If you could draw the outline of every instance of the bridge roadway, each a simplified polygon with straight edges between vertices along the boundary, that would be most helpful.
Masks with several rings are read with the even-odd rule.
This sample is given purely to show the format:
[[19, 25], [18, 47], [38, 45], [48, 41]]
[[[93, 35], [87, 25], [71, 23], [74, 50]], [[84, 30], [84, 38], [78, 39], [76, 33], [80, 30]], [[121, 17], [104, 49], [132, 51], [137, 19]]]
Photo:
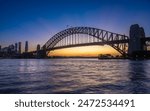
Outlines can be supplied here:
[[74, 47], [87, 46], [101, 45], [110, 45], [123, 43], [127, 43], [130, 41], [128, 40], [115, 40], [113, 41], [108, 41], [98, 42], [88, 43], [76, 44], [72, 44], [64, 46], [60, 46], [47, 49], [46, 51], [57, 50], [58, 49], [69, 48]]
[[[122, 43], [129, 43], [129, 39], [127, 40], [121, 40], [109, 41], [97, 42], [89, 43], [75, 44], [71, 44], [66, 46], [62, 46], [50, 48], [45, 51], [56, 50], [66, 48], [77, 47], [84, 46], [88, 46], [101, 45], [110, 45]], [[150, 37], [146, 37], [145, 39], [144, 37], [144, 41], [146, 41], [150, 42]]]
[[[45, 50], [47, 51], [56, 50], [66, 48], [79, 47], [84, 46], [88, 46], [101, 45], [101, 46], [106, 45], [110, 45], [124, 43], [128, 43], [129, 42], [129, 38], [128, 40], [120, 40], [108, 41], [98, 42], [86, 43], [76, 44], [72, 44], [64, 46], [59, 46], [47, 49]], [[30, 51], [32, 52], [28, 52], [31, 53], [35, 53], [38, 51]]]
[[[47, 49], [46, 50], [46, 51], [55, 50], [66, 48], [77, 47], [84, 46], [88, 46], [101, 45], [105, 45], [109, 44], [109, 45], [113, 44], [124, 43], [129, 43], [129, 39], [127, 40], [123, 40], [109, 41], [98, 42], [88, 43], [76, 44], [72, 44], [64, 46], [55, 47]], [[144, 41], [146, 41], [150, 42], [150, 37], [147, 37], [143, 38]], [[27, 52], [30, 53], [37, 53], [37, 51], [30, 51], [32, 52]]]

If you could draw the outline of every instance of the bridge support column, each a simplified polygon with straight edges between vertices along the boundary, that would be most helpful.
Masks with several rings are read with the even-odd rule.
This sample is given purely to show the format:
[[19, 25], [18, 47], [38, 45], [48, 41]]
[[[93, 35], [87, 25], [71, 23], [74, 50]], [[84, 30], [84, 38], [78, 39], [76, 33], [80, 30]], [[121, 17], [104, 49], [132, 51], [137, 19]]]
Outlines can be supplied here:
[[37, 57], [35, 58], [47, 58], [46, 49], [46, 47], [44, 45], [42, 50], [41, 51], [38, 47], [37, 50]]
[[145, 47], [144, 43], [142, 43], [141, 38], [145, 38], [145, 33], [143, 28], [141, 26], [140, 28], [138, 24], [134, 24], [136, 25], [131, 25], [130, 30], [130, 38], [129, 42], [128, 53], [129, 57], [137, 57], [139, 56], [135, 54], [141, 52], [142, 52], [146, 50]]
[[35, 58], [47, 58], [46, 51], [42, 50], [41, 50], [37, 52], [37, 57]]

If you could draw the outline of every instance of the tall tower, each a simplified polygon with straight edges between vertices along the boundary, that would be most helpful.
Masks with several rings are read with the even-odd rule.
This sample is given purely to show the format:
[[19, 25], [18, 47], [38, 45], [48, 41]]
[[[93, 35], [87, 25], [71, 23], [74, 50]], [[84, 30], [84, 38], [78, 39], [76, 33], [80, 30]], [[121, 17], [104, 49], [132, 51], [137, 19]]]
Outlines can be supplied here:
[[25, 44], [25, 53], [29, 52], [28, 51], [28, 41], [26, 41]]
[[19, 44], [15, 43], [15, 53], [19, 52], [18, 51], [18, 45]]
[[140, 39], [145, 37], [145, 33], [143, 28], [141, 26], [140, 28], [138, 24], [134, 24], [136, 25], [131, 25], [130, 30], [130, 36], [129, 45], [128, 52], [129, 56], [132, 56], [133, 53], [137, 51], [144, 51], [145, 50], [144, 45], [141, 41], [142, 40]]
[[1, 51], [1, 44], [0, 46], [0, 53]]
[[19, 42], [19, 54], [21, 54], [21, 42]]

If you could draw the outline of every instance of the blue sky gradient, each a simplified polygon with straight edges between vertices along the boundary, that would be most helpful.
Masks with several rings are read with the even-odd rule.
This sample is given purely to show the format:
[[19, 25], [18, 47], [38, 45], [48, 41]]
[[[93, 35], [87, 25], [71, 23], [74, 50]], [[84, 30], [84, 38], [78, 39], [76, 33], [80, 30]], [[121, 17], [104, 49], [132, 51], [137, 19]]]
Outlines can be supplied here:
[[0, 43], [3, 47], [8, 45], [19, 41], [24, 42], [28, 40], [31, 47], [35, 47], [38, 43], [42, 45], [51, 37], [58, 32], [65, 29], [65, 28], [73, 26], [87, 26], [94, 27], [107, 30], [113, 32], [124, 34], [128, 35], [130, 25], [137, 23], [144, 28], [147, 36], [150, 36], [150, 0], [0, 0]]

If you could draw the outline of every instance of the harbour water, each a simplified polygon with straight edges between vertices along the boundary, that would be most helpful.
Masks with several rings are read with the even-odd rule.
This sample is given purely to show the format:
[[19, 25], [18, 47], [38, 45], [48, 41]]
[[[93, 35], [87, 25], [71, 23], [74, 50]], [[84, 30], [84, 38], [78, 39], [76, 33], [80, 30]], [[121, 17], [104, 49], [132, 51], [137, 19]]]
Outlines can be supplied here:
[[73, 59], [68, 59], [0, 59], [0, 93], [5, 94], [24, 94], [22, 93], [28, 94], [32, 93], [36, 94], [41, 93], [45, 93], [43, 94], [50, 93], [54, 94], [61, 93], [66, 94], [70, 93], [81, 94], [87, 93], [102, 94], [123, 94], [140, 93], [144, 94], [146, 93], [150, 93], [150, 60], [136, 61], [126, 60], [108, 59], [104, 60], [92, 59]]

